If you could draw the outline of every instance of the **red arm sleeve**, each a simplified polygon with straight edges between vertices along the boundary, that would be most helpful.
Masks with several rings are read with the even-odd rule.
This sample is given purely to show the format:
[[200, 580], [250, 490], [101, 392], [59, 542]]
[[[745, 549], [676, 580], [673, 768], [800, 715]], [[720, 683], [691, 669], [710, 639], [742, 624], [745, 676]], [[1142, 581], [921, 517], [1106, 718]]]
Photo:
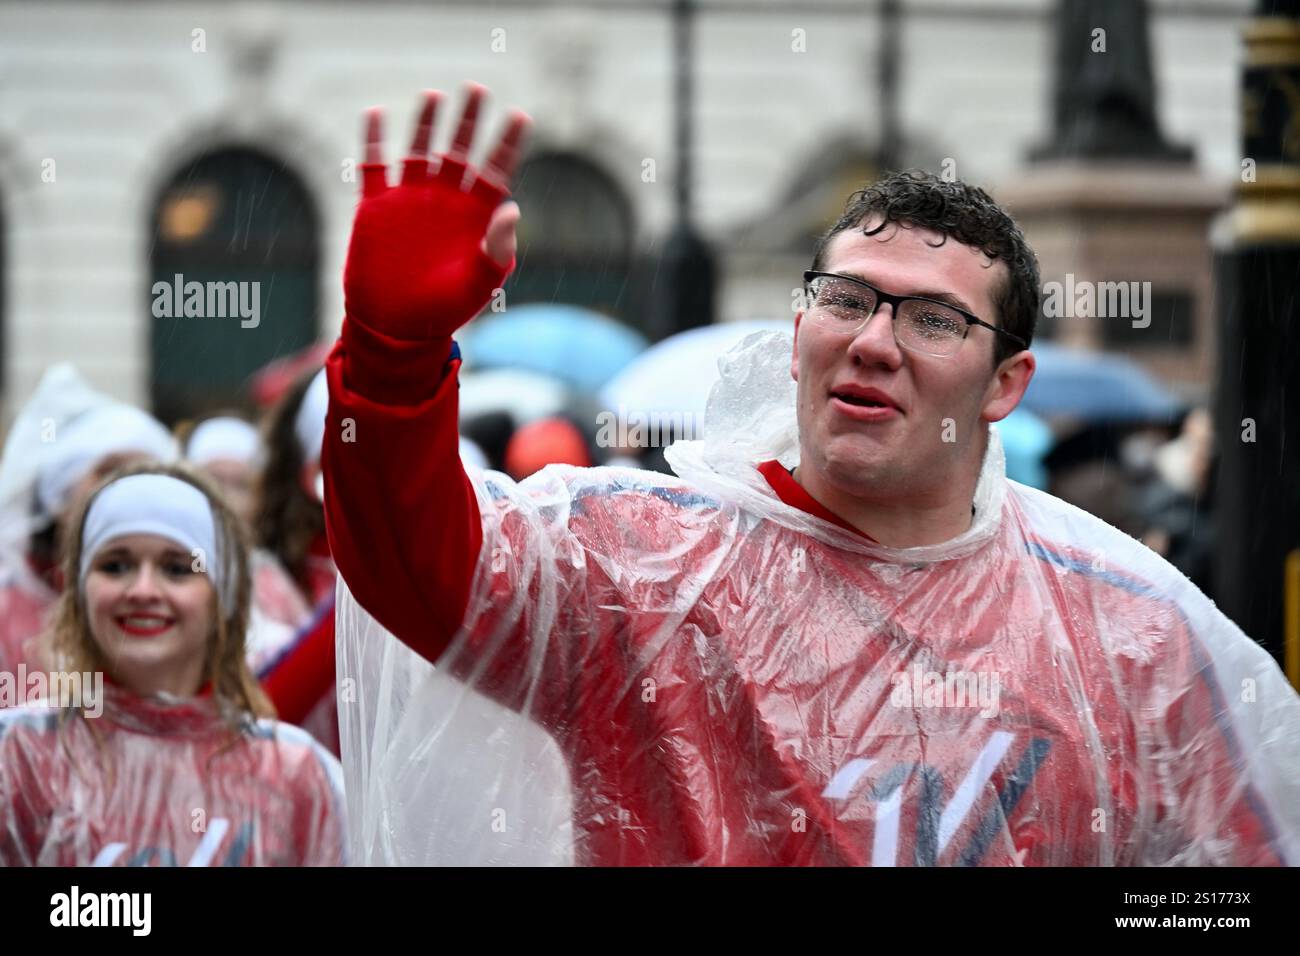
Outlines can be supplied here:
[[483, 537], [477, 501], [459, 458], [457, 376], [460, 359], [450, 359], [451, 338], [416, 341], [392, 339], [349, 318], [327, 363], [330, 397], [322, 455], [327, 535], [340, 573], [359, 603], [399, 639], [430, 661], [436, 661], [462, 622]]
[[335, 690], [336, 669], [334, 609], [332, 599], [283, 656], [272, 665], [262, 681], [262, 686], [274, 705], [279, 719], [289, 723], [300, 725], [320, 701]]

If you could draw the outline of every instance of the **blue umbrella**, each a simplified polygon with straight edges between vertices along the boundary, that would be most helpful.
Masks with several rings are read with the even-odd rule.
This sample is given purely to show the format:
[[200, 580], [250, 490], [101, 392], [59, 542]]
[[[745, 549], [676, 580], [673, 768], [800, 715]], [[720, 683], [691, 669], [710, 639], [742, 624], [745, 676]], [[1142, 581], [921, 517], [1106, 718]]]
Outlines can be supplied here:
[[1000, 432], [1006, 460], [1006, 470], [1008, 478], [1046, 491], [1048, 475], [1043, 459], [1056, 442], [1053, 433], [1049, 426], [1022, 405], [1017, 407], [1009, 416], [993, 425]]
[[1037, 361], [1037, 369], [1023, 400], [1024, 406], [1042, 417], [1071, 417], [1091, 423], [1104, 422], [1128, 423], [1143, 422], [1167, 422], [1181, 414], [1184, 406], [1169, 390], [1135, 362], [1119, 355], [1070, 349], [1048, 343], [1034, 343], [1032, 350]]
[[581, 307], [559, 304], [528, 304], [511, 308], [502, 314], [482, 317], [468, 327], [460, 341], [467, 369], [506, 368], [524, 369], [553, 376], [582, 391], [594, 392], [647, 347], [648, 343], [639, 333], [615, 320]]

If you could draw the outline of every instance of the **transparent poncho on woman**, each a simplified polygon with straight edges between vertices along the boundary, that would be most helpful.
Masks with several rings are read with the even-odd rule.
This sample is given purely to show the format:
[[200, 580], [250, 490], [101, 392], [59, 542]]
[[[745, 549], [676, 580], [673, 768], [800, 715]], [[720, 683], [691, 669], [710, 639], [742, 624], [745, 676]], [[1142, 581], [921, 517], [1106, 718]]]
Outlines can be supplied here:
[[798, 458], [789, 335], [753, 335], [726, 357], [708, 407], [703, 441], [676, 443], [667, 456], [679, 479], [629, 469], [550, 467], [518, 485], [497, 472], [462, 471], [455, 450], [456, 362], [440, 377], [444, 346], [393, 340], [349, 322], [329, 364], [331, 400], [324, 459], [331, 543], [342, 573], [338, 611], [340, 710], [354, 859], [371, 863], [1042, 865], [1295, 864], [1300, 858], [1300, 701], [1271, 659], [1172, 567], [1132, 539], [1053, 497], [1007, 480], [995, 429], [982, 467], [970, 530], [942, 545], [896, 551], [809, 512], [779, 475]]
[[302, 730], [276, 721], [243, 715], [236, 733], [211, 693], [192, 698], [141, 696], [109, 683], [100, 698], [80, 710], [62, 710], [39, 703], [0, 712], [0, 866], [339, 866], [345, 862], [342, 776], [338, 763]]

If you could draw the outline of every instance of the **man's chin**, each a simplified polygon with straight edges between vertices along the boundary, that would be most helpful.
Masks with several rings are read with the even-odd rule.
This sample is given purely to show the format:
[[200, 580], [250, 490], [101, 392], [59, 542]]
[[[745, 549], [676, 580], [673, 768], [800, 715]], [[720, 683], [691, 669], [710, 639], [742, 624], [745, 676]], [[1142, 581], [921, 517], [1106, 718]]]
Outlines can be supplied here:
[[888, 470], [891, 460], [897, 457], [896, 442], [888, 441], [874, 435], [853, 433], [833, 435], [824, 446], [822, 455], [827, 471], [843, 475], [858, 474], [884, 468]]
[[858, 497], [874, 497], [891, 489], [897, 478], [897, 469], [891, 466], [891, 459], [880, 449], [856, 449], [850, 454], [833, 454], [826, 457], [821, 470], [823, 480], [841, 493]]

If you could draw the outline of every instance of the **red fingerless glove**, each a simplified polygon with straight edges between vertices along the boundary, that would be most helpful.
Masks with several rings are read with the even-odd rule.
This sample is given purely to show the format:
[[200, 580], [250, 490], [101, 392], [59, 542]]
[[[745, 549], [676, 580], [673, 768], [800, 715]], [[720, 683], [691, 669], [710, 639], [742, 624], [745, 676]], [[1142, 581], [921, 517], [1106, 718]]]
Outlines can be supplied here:
[[363, 164], [363, 196], [356, 213], [344, 274], [345, 308], [348, 316], [373, 330], [400, 340], [426, 340], [449, 337], [484, 308], [515, 265], [499, 266], [488, 257], [482, 246], [490, 216], [508, 193], [481, 177], [465, 189], [466, 164], [443, 156], [437, 172], [430, 172], [425, 159], [405, 159], [401, 184], [388, 187], [383, 164]]

